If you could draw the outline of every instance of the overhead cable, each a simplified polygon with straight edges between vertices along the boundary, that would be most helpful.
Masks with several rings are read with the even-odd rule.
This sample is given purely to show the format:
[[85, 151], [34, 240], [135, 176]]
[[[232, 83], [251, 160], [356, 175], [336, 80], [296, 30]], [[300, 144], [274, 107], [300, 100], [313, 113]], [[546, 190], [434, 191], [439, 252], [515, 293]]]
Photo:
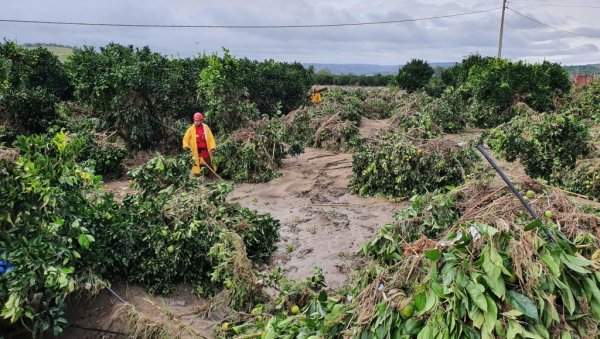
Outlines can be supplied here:
[[107, 23], [76, 22], [60, 21], [25, 20], [11, 19], [0, 19], [0, 22], [32, 24], [65, 25], [84, 26], [126, 27], [157, 28], [183, 28], [226, 29], [272, 29], [295, 28], [318, 28], [335, 27], [360, 26], [390, 24], [431, 20], [456, 17], [484, 13], [501, 9], [501, 7], [446, 15], [417, 18], [381, 21], [349, 23], [319, 24], [285, 25], [179, 25], [157, 24], [129, 24]]
[[591, 35], [578, 33], [566, 30], [556, 27], [549, 25], [529, 16], [528, 16], [508, 7], [506, 8], [509, 9], [509, 10], [529, 20], [549, 28], [559, 31], [578, 36], [585, 37], [596, 38], [600, 38], [600, 35]]
[[573, 8], [595, 8], [600, 9], [600, 6], [586, 5], [575, 5], [553, 4], [536, 3], [518, 2], [513, 2], [509, 1], [508, 4], [511, 5], [516, 5], [524, 7], [552, 7]]

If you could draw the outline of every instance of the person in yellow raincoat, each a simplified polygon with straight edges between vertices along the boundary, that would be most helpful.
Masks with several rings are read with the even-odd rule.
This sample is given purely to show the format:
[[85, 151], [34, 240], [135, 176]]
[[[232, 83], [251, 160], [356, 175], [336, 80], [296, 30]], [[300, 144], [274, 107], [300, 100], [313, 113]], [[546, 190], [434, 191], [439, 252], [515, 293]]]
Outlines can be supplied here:
[[313, 104], [319, 104], [321, 101], [321, 96], [320, 92], [319, 92], [315, 89], [313, 89], [311, 95], [311, 100]]
[[216, 146], [216, 142], [210, 129], [207, 125], [203, 123], [204, 119], [202, 113], [196, 112], [193, 116], [194, 124], [188, 128], [183, 138], [183, 149], [189, 149], [192, 153], [195, 163], [192, 169], [192, 173], [196, 175], [200, 174], [200, 166], [210, 166], [210, 168], [214, 170], [214, 166], [212, 160], [212, 152]]

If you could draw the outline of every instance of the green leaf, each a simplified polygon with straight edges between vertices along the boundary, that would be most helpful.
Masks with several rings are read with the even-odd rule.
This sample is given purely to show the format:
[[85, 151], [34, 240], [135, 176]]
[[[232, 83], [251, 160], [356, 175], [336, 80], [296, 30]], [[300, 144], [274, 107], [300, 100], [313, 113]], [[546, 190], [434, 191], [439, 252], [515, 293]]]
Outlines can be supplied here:
[[322, 290], [319, 295], [318, 300], [322, 302], [326, 302], [328, 297], [327, 298], [327, 294], [326, 291]]
[[524, 329], [523, 328], [520, 324], [513, 320], [510, 320], [509, 323], [507, 333], [507, 339], [512, 339], [517, 338], [517, 335], [519, 335], [523, 334]]
[[164, 168], [164, 164], [161, 159], [158, 159], [158, 160], [155, 165], [155, 169], [157, 169], [159, 171], [164, 171], [165, 167]]
[[429, 323], [419, 332], [418, 336], [417, 334], [417, 339], [429, 339], [434, 338], [432, 328]]
[[437, 297], [433, 292], [434, 291], [428, 291], [427, 294], [427, 300], [423, 313], [425, 313], [429, 311], [434, 308], [437, 303], [438, 298]]
[[583, 281], [587, 291], [591, 293], [593, 298], [594, 299], [598, 302], [600, 302], [600, 290], [597, 285], [594, 279], [591, 279], [587, 277], [585, 277]]
[[507, 298], [510, 304], [517, 310], [521, 312], [525, 315], [535, 320], [539, 320], [538, 315], [538, 310], [535, 304], [528, 297], [510, 289], [507, 293]]
[[469, 312], [469, 316], [472, 321], [475, 328], [481, 329], [485, 321], [485, 317], [483, 312], [477, 308], [473, 308], [473, 312]]
[[506, 291], [505, 283], [503, 278], [501, 275], [494, 279], [491, 277], [487, 275], [483, 275], [483, 277], [486, 282], [494, 294], [499, 298], [503, 298]]
[[485, 296], [487, 303], [487, 310], [484, 315], [485, 317], [485, 321], [482, 328], [482, 333], [491, 335], [494, 330], [497, 318], [498, 311], [497, 306], [493, 299], [489, 296]]
[[87, 235], [85, 234], [80, 234], [78, 238], [78, 241], [81, 246], [85, 249], [89, 249], [90, 243], [90, 241]]
[[560, 284], [555, 284], [560, 288], [561, 292], [561, 296], [563, 301], [563, 303], [569, 312], [570, 316], [574, 313], [576, 306], [573, 294], [570, 287], [563, 282], [558, 279], [556, 279], [556, 281], [560, 281]]
[[502, 315], [509, 318], [515, 319], [520, 316], [524, 314], [523, 313], [517, 310], [514, 309], [506, 312], [503, 312]]
[[561, 335], [561, 339], [571, 339], [573, 338], [570, 332], [566, 331], [563, 331]]
[[479, 224], [480, 233], [482, 234], [487, 233], [491, 236], [493, 236], [499, 232], [499, 231], [497, 228], [484, 224], [480, 225]]
[[482, 292], [478, 286], [482, 286], [471, 281], [469, 281], [467, 288], [467, 292], [477, 307], [481, 309], [483, 312], [487, 311], [487, 302]]
[[426, 257], [430, 260], [435, 262], [436, 261], [441, 257], [441, 253], [439, 249], [436, 248], [436, 249], [425, 251], [425, 257]]
[[540, 323], [536, 323], [535, 325], [534, 323], [534, 329], [537, 335], [538, 335], [544, 339], [550, 339], [550, 335], [548, 331], [545, 326]]
[[558, 264], [555, 260], [554, 258], [547, 249], [544, 249], [541, 254], [540, 257], [542, 261], [550, 271], [551, 272], [553, 276], [558, 277], [560, 276], [560, 268]]
[[590, 272], [582, 267], [590, 266], [592, 262], [584, 258], [580, 258], [564, 253], [560, 253], [560, 257], [564, 264], [570, 269], [578, 273], [585, 274], [589, 274]]
[[415, 307], [417, 311], [418, 312], [422, 312], [425, 308], [425, 306], [427, 302], [427, 297], [425, 293], [424, 292], [420, 292], [422, 293], [417, 294], [414, 299]]
[[524, 229], [525, 231], [529, 231], [531, 230], [542, 226], [542, 222], [538, 219], [535, 220], [527, 225]]

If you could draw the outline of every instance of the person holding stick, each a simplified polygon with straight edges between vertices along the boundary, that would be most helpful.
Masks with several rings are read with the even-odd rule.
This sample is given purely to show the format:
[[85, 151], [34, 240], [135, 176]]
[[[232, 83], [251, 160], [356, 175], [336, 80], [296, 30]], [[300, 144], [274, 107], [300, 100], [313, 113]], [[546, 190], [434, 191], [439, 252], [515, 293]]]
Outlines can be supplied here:
[[195, 163], [192, 168], [192, 172], [195, 176], [200, 174], [200, 166], [207, 166], [210, 172], [214, 173], [214, 166], [212, 160], [212, 153], [216, 146], [216, 142], [209, 126], [203, 123], [204, 119], [202, 113], [196, 112], [193, 116], [193, 120], [194, 122], [192, 126], [188, 128], [183, 138], [183, 149], [189, 149], [192, 153]]

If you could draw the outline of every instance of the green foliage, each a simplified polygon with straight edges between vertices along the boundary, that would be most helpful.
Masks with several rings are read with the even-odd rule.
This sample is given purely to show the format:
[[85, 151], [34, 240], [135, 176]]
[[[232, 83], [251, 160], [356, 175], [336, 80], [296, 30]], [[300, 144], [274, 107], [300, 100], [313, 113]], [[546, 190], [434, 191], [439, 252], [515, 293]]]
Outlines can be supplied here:
[[399, 87], [405, 89], [409, 94], [417, 90], [425, 87], [435, 72], [432, 67], [425, 61], [418, 59], [413, 59], [401, 68], [396, 78], [396, 81]]
[[248, 127], [235, 131], [223, 142], [219, 144], [213, 153], [213, 160], [218, 173], [223, 177], [231, 179], [237, 182], [266, 182], [278, 176], [277, 170], [281, 167], [282, 161], [286, 155], [286, 151], [282, 142], [281, 125], [280, 119], [276, 117], [266, 118], [248, 124]]
[[364, 117], [372, 119], [384, 119], [389, 118], [396, 104], [392, 99], [375, 97], [367, 97], [362, 103], [362, 110], [364, 113]]
[[171, 187], [152, 196], [135, 195], [127, 198], [123, 207], [127, 211], [128, 223], [133, 228], [129, 231], [135, 235], [129, 272], [129, 279], [140, 283], [152, 293], [168, 293], [180, 282], [189, 282], [205, 293], [209, 293], [220, 290], [223, 286], [211, 284], [211, 275], [216, 264], [210, 260], [210, 249], [218, 243], [223, 232], [235, 232], [244, 240], [247, 257], [263, 263], [275, 249], [275, 243], [278, 239], [279, 223], [268, 216], [249, 211], [236, 204], [228, 204], [223, 201], [231, 187], [226, 184], [216, 184], [201, 186], [196, 182], [179, 189]]
[[466, 87], [472, 96], [473, 105], [471, 109], [473, 123], [479, 127], [493, 127], [506, 122], [516, 115], [516, 111], [511, 108], [516, 101], [524, 102], [536, 111], [548, 111], [554, 108], [554, 97], [562, 97], [568, 94], [571, 84], [567, 75], [559, 65], [547, 62], [540, 64], [526, 64], [520, 61], [515, 63], [505, 60], [492, 59], [486, 62], [484, 66], [473, 66], [469, 71]]
[[555, 171], [551, 176], [551, 182], [571, 192], [582, 194], [587, 196], [595, 201], [600, 199], [600, 168], [594, 159], [586, 160], [577, 163], [574, 168], [570, 167], [559, 171]]
[[[305, 283], [289, 279], [282, 275], [281, 268], [272, 271], [268, 276], [263, 278], [268, 286], [273, 288], [279, 292], [270, 302], [257, 304], [243, 320], [224, 330], [222, 325], [219, 333], [220, 337], [229, 338], [244, 334], [248, 336], [257, 337], [261, 334], [269, 338], [285, 338], [338, 337], [344, 329], [351, 314], [347, 310], [342, 308], [344, 299], [336, 295], [331, 297], [323, 288], [321, 268], [315, 268], [313, 276], [307, 278]], [[292, 312], [296, 306], [299, 314]]]
[[391, 125], [400, 132], [408, 132], [412, 135], [424, 138], [430, 138], [443, 133], [456, 133], [462, 131], [466, 125], [466, 119], [463, 112], [463, 103], [459, 94], [451, 89], [443, 92], [440, 97], [432, 97], [424, 92], [415, 92], [403, 98], [402, 102], [392, 115]]
[[444, 189], [411, 197], [409, 206], [404, 208], [394, 215], [394, 223], [383, 226], [372, 240], [362, 245], [360, 251], [365, 256], [369, 256], [383, 263], [390, 265], [397, 261], [402, 260], [404, 252], [400, 244], [413, 242], [424, 236], [430, 239], [439, 239], [444, 232], [457, 221], [460, 215], [455, 207], [455, 198]]
[[287, 154], [294, 156], [304, 151], [304, 147], [311, 147], [327, 149], [334, 152], [344, 151], [350, 148], [350, 141], [358, 135], [358, 128], [355, 123], [341, 118], [335, 110], [336, 105], [330, 101], [318, 106], [304, 107], [294, 111], [282, 118], [282, 132], [285, 143], [291, 144]]
[[239, 60], [239, 74], [236, 76], [240, 78], [241, 83], [248, 91], [250, 101], [254, 103], [261, 114], [265, 114], [271, 116], [277, 115], [279, 111], [287, 113], [297, 108], [306, 103], [308, 98], [307, 94], [310, 88], [312, 79], [312, 70], [304, 68], [301, 63], [283, 63], [272, 60], [266, 60], [261, 62], [250, 60], [245, 58]]
[[92, 168], [95, 174], [100, 175], [106, 180], [120, 178], [125, 172], [125, 166], [123, 165], [123, 161], [127, 155], [127, 151], [125, 149], [107, 144], [102, 147], [93, 140], [90, 135], [80, 137], [84, 139], [84, 145], [78, 157], [78, 162], [86, 163], [88, 165]]
[[595, 82], [583, 87], [574, 87], [570, 94], [563, 104], [559, 107], [559, 111], [569, 114], [573, 114], [582, 119], [593, 119], [596, 121], [600, 121], [600, 82]]
[[587, 125], [572, 115], [542, 113], [537, 115], [526, 114], [516, 117], [508, 123], [490, 131], [487, 137], [487, 142], [497, 154], [509, 161], [519, 160], [524, 167], [527, 174], [535, 178], [539, 177], [549, 179], [553, 172], [571, 168], [579, 157], [588, 153], [589, 149], [587, 144], [589, 137], [589, 130]]
[[[82, 253], [95, 239], [89, 232], [94, 214], [99, 212], [95, 199], [99, 194], [99, 178], [75, 162], [83, 144], [81, 139], [70, 140], [68, 134], [60, 133], [53, 137], [41, 136], [19, 136], [16, 144], [22, 155], [15, 163], [0, 162], [0, 189], [2, 200], [0, 208], [0, 258], [13, 264], [15, 270], [0, 276], [0, 291], [3, 317], [13, 322], [22, 319], [31, 319], [34, 336], [46, 332], [56, 335], [60, 334], [66, 322], [64, 318], [64, 298], [76, 289]], [[35, 293], [43, 292], [39, 311], [30, 303]]]
[[429, 80], [429, 81], [425, 87], [425, 92], [429, 95], [433, 97], [440, 97], [444, 91], [446, 87], [446, 85], [442, 79], [441, 77], [434, 77]]
[[[426, 230], [431, 223], [454, 227], [438, 241], [431, 241], [424, 238], [412, 243], [399, 236], [397, 225], [386, 225], [370, 243], [363, 246], [362, 250], [378, 259], [379, 263], [365, 267], [352, 277], [346, 286], [334, 292], [300, 299], [301, 314], [290, 315], [278, 299], [273, 303], [257, 306], [251, 314], [224, 335], [243, 334], [250, 336], [260, 333], [274, 337], [319, 336], [324, 337], [387, 338], [432, 338], [436, 337], [459, 338], [527, 337], [534, 338], [569, 337], [596, 337], [600, 321], [600, 281], [597, 239], [586, 231], [566, 236], [551, 222], [521, 220], [501, 223], [499, 228], [485, 224], [469, 222], [455, 225], [460, 216], [451, 202], [463, 190], [458, 190], [445, 197], [440, 193], [426, 197], [403, 214], [397, 216], [398, 221]], [[544, 205], [557, 198], [550, 195], [552, 200], [539, 202]], [[484, 208], [480, 217], [492, 211]], [[438, 207], [443, 213], [437, 214]]]
[[465, 58], [459, 63], [453, 66], [442, 71], [441, 78], [446, 86], [451, 86], [457, 88], [466, 83], [471, 69], [476, 66], [481, 67], [486, 67], [487, 64], [495, 59], [492, 57], [483, 57], [476, 53], [470, 55]]
[[260, 115], [259, 111], [273, 116], [278, 110], [289, 111], [304, 103], [310, 85], [311, 73], [299, 64], [280, 63], [270, 60], [262, 62], [235, 59], [226, 51], [221, 59], [217, 55], [183, 59], [169, 59], [145, 47], [140, 49], [112, 43], [97, 51], [90, 47], [75, 50], [66, 65], [75, 88], [76, 99], [89, 106], [102, 121], [105, 129], [116, 130], [123, 139], [130, 150], [147, 149], [160, 145], [172, 146], [171, 138], [173, 131], [169, 126], [182, 119], [189, 120], [194, 111], [205, 111], [206, 121], [218, 135], [223, 135], [239, 128], [247, 121], [256, 120]]
[[161, 121], [162, 114], [169, 111], [170, 100], [165, 95], [169, 84], [165, 80], [169, 77], [168, 60], [159, 54], [151, 52], [149, 48], [135, 49], [131, 46], [127, 47], [112, 43], [97, 51], [92, 47], [85, 47], [81, 49], [76, 49], [65, 65], [75, 89], [75, 97], [81, 102], [89, 105], [102, 121], [106, 129], [116, 130], [119, 136], [125, 141], [126, 147], [130, 150], [147, 149], [157, 145], [167, 132]]
[[[379, 337], [376, 333], [406, 333], [408, 322], [418, 338], [428, 338], [440, 335], [451, 337], [488, 337], [518, 334], [533, 337], [550, 337], [550, 333], [571, 333], [584, 337], [593, 333], [600, 319], [598, 299], [598, 275], [593, 273], [592, 262], [577, 253], [576, 244], [561, 236], [550, 224], [542, 227], [549, 227], [559, 239], [558, 243], [547, 242], [536, 236], [534, 251], [537, 255], [530, 259], [533, 265], [526, 270], [521, 280], [515, 283], [512, 266], [520, 255], [512, 251], [511, 243], [520, 240], [520, 232], [510, 231], [502, 232], [490, 226], [470, 226], [472, 231], [463, 229], [450, 235], [449, 240], [456, 239], [448, 249], [434, 249], [424, 253], [429, 260], [421, 262], [420, 281], [412, 285], [406, 284], [397, 301], [382, 300], [375, 308], [370, 323], [362, 328], [362, 337], [368, 338]], [[381, 281], [382, 286], [393, 282], [394, 276], [403, 277], [403, 268], [398, 269], [390, 267]], [[409, 317], [401, 316], [399, 310], [408, 304], [414, 305], [415, 313]], [[480, 242], [471, 241], [474, 230], [484, 240]], [[568, 316], [567, 324], [558, 315], [561, 308]], [[525, 225], [514, 225], [515, 229]], [[591, 313], [585, 311], [591, 306]]]
[[16, 90], [34, 89], [39, 88], [43, 89], [50, 94], [62, 100], [66, 100], [70, 98], [72, 94], [72, 89], [65, 71], [62, 65], [56, 56], [44, 48], [27, 49], [19, 47], [15, 42], [5, 41], [5, 43], [0, 45], [0, 64], [4, 66], [0, 70], [0, 82], [3, 88], [6, 84]]
[[2, 110], [3, 115], [7, 116], [9, 120], [15, 122], [15, 130], [20, 133], [42, 133], [50, 128], [52, 124], [57, 118], [56, 110], [58, 99], [47, 91], [41, 88], [33, 88], [35, 89], [7, 90], [2, 93], [0, 106]]
[[222, 58], [220, 58], [215, 54], [209, 58], [207, 67], [201, 71], [198, 86], [201, 99], [205, 106], [205, 121], [217, 135], [225, 135], [240, 128], [249, 121], [256, 120], [259, 116], [259, 112], [254, 103], [250, 102], [250, 97], [248, 91], [239, 75], [241, 71], [240, 61], [231, 56], [226, 49]]
[[383, 88], [373, 88], [333, 87], [322, 93], [323, 100], [319, 106], [314, 109], [326, 114], [334, 113], [339, 114], [342, 119], [351, 121], [358, 126], [362, 117], [373, 119], [384, 119], [389, 117], [398, 103], [398, 91], [393, 89]]
[[423, 234], [431, 239], [438, 239], [443, 231], [450, 227], [458, 218], [458, 214], [454, 205], [455, 203], [453, 196], [445, 192], [445, 188], [433, 192], [411, 197], [410, 202], [410, 206], [399, 211], [394, 217], [395, 218], [399, 236], [407, 242], [417, 241]]
[[453, 141], [433, 140], [417, 142], [408, 140], [399, 135], [389, 135], [376, 144], [366, 144], [357, 150], [353, 156], [353, 175], [350, 186], [352, 192], [364, 195], [381, 194], [388, 197], [404, 197], [437, 189], [445, 186], [459, 184], [479, 160], [479, 158], [473, 149], [467, 146], [458, 146]]
[[203, 109], [203, 105], [198, 99], [198, 94], [197, 85], [200, 73], [208, 64], [208, 57], [204, 56], [200, 56], [193, 58], [184, 58], [186, 59], [173, 58], [168, 60], [168, 78], [162, 82], [167, 85], [162, 87], [165, 92], [160, 94], [160, 100], [167, 100], [163, 106], [164, 111], [161, 117], [167, 123], [173, 120], [179, 121], [184, 120], [189, 125], [192, 114]]
[[[151, 292], [167, 293], [183, 281], [196, 286], [196, 290], [211, 293], [220, 290], [222, 286], [211, 283], [211, 274], [218, 264], [209, 258], [209, 249], [222, 240], [222, 232], [235, 232], [243, 241], [244, 252], [239, 255], [261, 263], [265, 263], [276, 248], [279, 223], [268, 216], [251, 211], [236, 204], [227, 204], [224, 199], [233, 188], [223, 183], [203, 186], [197, 181], [185, 183], [175, 179], [173, 173], [178, 162], [164, 159], [164, 166], [159, 166], [155, 157], [144, 169], [167, 177], [182, 186], [172, 185], [159, 191], [157, 186], [166, 184], [147, 185], [144, 192], [128, 196], [120, 203], [101, 191], [100, 178], [76, 162], [86, 140], [80, 137], [72, 138], [63, 132], [52, 137], [43, 136], [19, 137], [17, 144], [22, 156], [13, 163], [0, 161], [0, 190], [2, 201], [0, 208], [0, 260], [10, 262], [15, 269], [0, 276], [0, 300], [2, 316], [13, 322], [22, 320], [37, 336], [47, 333], [57, 335], [61, 333], [65, 325], [65, 297], [77, 290], [85, 291], [89, 282], [101, 288], [107, 285], [99, 279], [132, 281], [145, 287]], [[42, 293], [40, 306], [30, 302], [36, 293]], [[186, 175], [190, 167], [186, 164]]]
[[130, 171], [128, 175], [132, 182], [132, 188], [139, 190], [145, 195], [153, 195], [170, 186], [180, 187], [184, 187], [190, 184], [194, 179], [190, 176], [193, 160], [190, 152], [185, 152], [175, 156], [165, 156], [158, 154], [142, 165]]
[[234, 309], [239, 310], [250, 310], [254, 304], [257, 304], [266, 300], [261, 289], [261, 285], [257, 283], [257, 280], [252, 269], [252, 263], [246, 256], [246, 251], [243, 240], [235, 232], [224, 232], [220, 234], [220, 240], [210, 249], [209, 254], [210, 259], [216, 264], [211, 274], [211, 282], [224, 284], [227, 294], [228, 305]]
[[40, 133], [46, 131], [57, 118], [56, 105], [59, 100], [71, 98], [71, 88], [62, 65], [55, 56], [43, 48], [25, 49], [18, 46], [13, 42], [7, 42], [0, 44], [0, 116], [9, 127], [9, 134], [29, 133]]

